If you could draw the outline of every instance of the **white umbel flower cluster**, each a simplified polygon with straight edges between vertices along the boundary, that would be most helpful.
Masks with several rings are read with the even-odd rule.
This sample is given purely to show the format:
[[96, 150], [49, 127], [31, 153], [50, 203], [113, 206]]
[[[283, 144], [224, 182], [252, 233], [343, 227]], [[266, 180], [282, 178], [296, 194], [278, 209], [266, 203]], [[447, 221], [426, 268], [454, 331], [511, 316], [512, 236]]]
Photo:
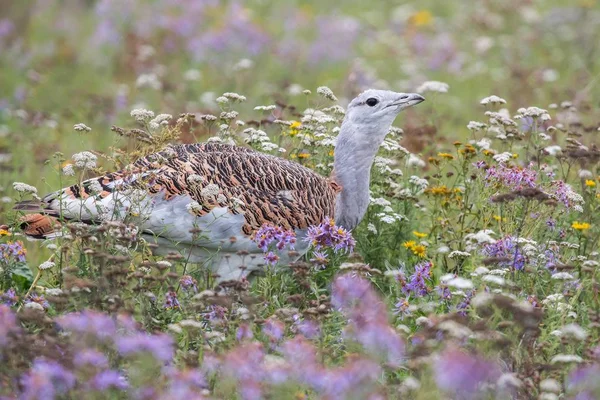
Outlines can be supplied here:
[[482, 105], [486, 105], [490, 104], [495, 105], [502, 104], [506, 104], [506, 100], [495, 95], [491, 95], [491, 96], [485, 98], [480, 101], [481, 106]]
[[92, 153], [88, 151], [77, 153], [72, 156], [72, 159], [74, 162], [75, 167], [85, 169], [92, 169], [96, 167], [97, 156]]
[[447, 93], [449, 89], [449, 85], [446, 83], [438, 81], [427, 81], [423, 83], [416, 89], [417, 94], [418, 93], [430, 92]]
[[92, 129], [86, 125], [82, 123], [77, 123], [79, 124], [75, 124], [73, 127], [74, 130], [80, 132], [90, 132]]
[[317, 93], [327, 99], [333, 101], [338, 101], [337, 97], [336, 97], [331, 89], [325, 86], [322, 86], [317, 88]]
[[37, 194], [37, 190], [35, 187], [25, 183], [21, 182], [14, 182], [13, 185], [13, 189], [18, 192], [21, 193]]

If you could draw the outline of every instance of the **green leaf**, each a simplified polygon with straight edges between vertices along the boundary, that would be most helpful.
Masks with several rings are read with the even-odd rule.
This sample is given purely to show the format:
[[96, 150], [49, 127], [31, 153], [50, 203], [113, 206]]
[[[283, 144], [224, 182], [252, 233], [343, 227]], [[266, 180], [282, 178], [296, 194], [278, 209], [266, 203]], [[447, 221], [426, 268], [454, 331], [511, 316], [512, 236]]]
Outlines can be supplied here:
[[13, 282], [16, 287], [22, 290], [27, 290], [30, 286], [33, 281], [33, 274], [28, 265], [23, 263], [24, 264], [18, 264], [11, 269], [11, 278]]

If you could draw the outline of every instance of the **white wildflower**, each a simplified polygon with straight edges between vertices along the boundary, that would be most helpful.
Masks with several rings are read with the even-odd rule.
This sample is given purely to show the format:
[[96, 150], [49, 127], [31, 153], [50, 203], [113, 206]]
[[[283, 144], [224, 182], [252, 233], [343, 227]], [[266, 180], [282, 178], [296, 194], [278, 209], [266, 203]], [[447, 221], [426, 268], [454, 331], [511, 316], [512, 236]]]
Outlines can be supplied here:
[[91, 128], [86, 125], [82, 123], [77, 123], [79, 124], [75, 124], [73, 128], [75, 131], [82, 132], [90, 132], [91, 130]]
[[187, 208], [188, 212], [195, 215], [199, 214], [202, 210], [202, 206], [197, 202], [195, 201], [193, 201], [186, 205], [186, 210]]
[[552, 275], [552, 279], [555, 280], [573, 280], [574, 278], [570, 273], [564, 272], [559, 272]]
[[189, 319], [187, 319], [180, 321], [179, 324], [181, 327], [188, 328], [202, 329], [203, 327], [202, 323], [201, 323], [198, 321], [193, 320]]
[[251, 69], [254, 65], [254, 63], [251, 59], [244, 58], [240, 60], [233, 66], [234, 71], [239, 71]]
[[254, 107], [254, 110], [259, 111], [271, 111], [276, 109], [276, 105], [269, 105], [265, 106], [258, 106]]
[[303, 89], [301, 85], [297, 84], [291, 84], [287, 89], [287, 93], [291, 96], [296, 96], [302, 94]]
[[554, 156], [558, 155], [562, 153], [562, 151], [561, 147], [557, 145], [552, 145], [554, 146], [549, 146], [543, 149], [549, 154], [549, 155]]
[[501, 276], [505, 276], [508, 272], [508, 270], [506, 269], [494, 269], [489, 271], [489, 274], [494, 275]]
[[136, 121], [141, 122], [145, 122], [153, 118], [154, 118], [154, 112], [144, 109], [139, 108], [141, 109], [133, 109], [130, 114]]
[[27, 303], [24, 306], [25, 308], [39, 310], [39, 311], [43, 311], [44, 309], [42, 305], [36, 302], [32, 301]]
[[186, 71], [185, 71], [183, 75], [184, 80], [189, 81], [198, 81], [201, 79], [202, 75], [200, 71], [196, 69], [190, 69]]
[[202, 197], [211, 197], [216, 196], [218, 195], [220, 191], [220, 187], [214, 183], [210, 183], [200, 191]]
[[555, 394], [554, 393], [542, 392], [538, 398], [538, 400], [559, 400], [559, 397]]
[[227, 104], [229, 101], [229, 99], [223, 96], [220, 96], [216, 98], [215, 101], [217, 104], [222, 105]]
[[378, 198], [371, 198], [371, 204], [382, 206], [391, 206], [391, 202], [386, 199], [380, 197]]
[[329, 100], [337, 102], [338, 100], [331, 89], [325, 86], [321, 86], [317, 88], [317, 93], [322, 96]]
[[427, 81], [423, 83], [416, 89], [417, 94], [418, 93], [430, 92], [447, 93], [449, 89], [449, 85], [446, 83], [438, 81]]
[[437, 250], [436, 250], [438, 254], [446, 254], [450, 252], [450, 248], [449, 247], [445, 245], [442, 245], [438, 247]]
[[493, 158], [496, 162], [500, 163], [504, 163], [508, 161], [512, 158], [512, 153], [508, 152], [502, 152], [504, 153], [494, 155]]
[[156, 90], [162, 89], [162, 85], [156, 73], [150, 73], [148, 74], [142, 74], [137, 77], [136, 82], [136, 87], [141, 88], [150, 88]]
[[564, 325], [561, 330], [561, 337], [570, 337], [576, 340], [581, 341], [585, 340], [587, 337], [587, 332], [579, 325], [575, 323]]
[[73, 164], [66, 164], [62, 169], [63, 174], [66, 176], [74, 176], [75, 174], [74, 167], [73, 169]]
[[428, 326], [432, 326], [432, 322], [428, 318], [424, 316], [420, 316], [415, 320], [415, 324], [419, 326], [424, 326], [424, 325]]
[[500, 376], [501, 377], [497, 380], [496, 385], [501, 388], [519, 388], [522, 386], [523, 382], [519, 379], [515, 373], [505, 373]]
[[583, 360], [580, 356], [572, 354], [559, 354], [554, 356], [551, 360], [551, 364], [564, 363], [562, 364], [571, 363], [579, 363], [583, 362]]
[[589, 179], [593, 177], [593, 175], [591, 171], [585, 169], [581, 169], [578, 173], [578, 177], [581, 179]]
[[243, 102], [247, 100], [248, 99], [244, 96], [237, 93], [229, 92], [227, 92], [222, 95], [222, 96], [232, 101]]
[[559, 394], [562, 390], [561, 384], [556, 380], [554, 379], [548, 378], [543, 380], [539, 383], [539, 387], [541, 391], [546, 392], [555, 393]]
[[79, 168], [92, 169], [96, 167], [97, 156], [92, 153], [88, 151], [77, 153], [72, 156], [72, 159], [74, 162], [75, 167]]
[[485, 307], [491, 303], [494, 298], [495, 297], [491, 294], [487, 292], [481, 292], [474, 296], [471, 300], [471, 304], [474, 308], [478, 308]]
[[471, 276], [476, 276], [485, 275], [489, 273], [491, 271], [487, 268], [482, 266], [478, 266], [471, 274]]
[[466, 242], [471, 242], [475, 241], [479, 244], [487, 243], [491, 244], [496, 243], [496, 241], [491, 235], [495, 234], [494, 230], [490, 230], [486, 229], [487, 230], [481, 230], [478, 232], [474, 234], [467, 234], [464, 238]]
[[64, 293], [63, 292], [60, 288], [48, 288], [43, 292], [49, 296], [59, 296]]
[[38, 190], [34, 187], [28, 184], [20, 182], [14, 182], [13, 185], [13, 189], [18, 192], [21, 193], [25, 193], [36, 194]]
[[90, 182], [88, 187], [89, 191], [93, 194], [97, 194], [103, 191], [103, 187], [102, 186], [98, 180], [94, 180]]
[[410, 154], [406, 162], [406, 166], [409, 167], [424, 168], [426, 165], [425, 161], [413, 154]]
[[505, 283], [505, 279], [499, 276], [493, 275], [489, 275], [489, 274], [482, 277], [482, 280], [487, 283], [492, 284], [499, 286], [504, 286], [506, 282]]
[[456, 259], [467, 258], [471, 256], [471, 253], [462, 251], [456, 250], [450, 253], [448, 257], [452, 259]]
[[475, 121], [470, 121], [467, 126], [467, 130], [468, 129], [473, 132], [476, 132], [484, 129], [487, 128], [487, 124]]
[[491, 144], [491, 140], [487, 138], [484, 138], [478, 141], [472, 141], [477, 147], [483, 150], [490, 150]]
[[527, 108], [521, 108], [517, 110], [518, 114], [514, 118], [532, 117], [530, 118], [538, 119], [538, 118], [542, 121], [546, 121], [551, 119], [551, 118], [547, 110], [536, 107], [529, 107]]
[[471, 289], [473, 288], [473, 284], [470, 280], [460, 277], [455, 277], [455, 278], [448, 280], [446, 283], [447, 286], [452, 287], [459, 289]]
[[377, 229], [374, 224], [370, 223], [368, 223], [367, 228], [367, 230], [375, 234], [379, 233], [378, 232]]
[[156, 264], [158, 266], [166, 268], [170, 268], [172, 265], [173, 264], [168, 261], [164, 260], [159, 260], [161, 261], [157, 261]]
[[54, 262], [48, 261], [46, 261], [44, 262], [38, 266], [38, 269], [41, 270], [47, 270], [52, 268], [55, 267], [56, 264]]
[[490, 95], [492, 96], [486, 97], [480, 101], [480, 104], [485, 105], [491, 104], [494, 105], [502, 104], [506, 104], [506, 100], [495, 95]]

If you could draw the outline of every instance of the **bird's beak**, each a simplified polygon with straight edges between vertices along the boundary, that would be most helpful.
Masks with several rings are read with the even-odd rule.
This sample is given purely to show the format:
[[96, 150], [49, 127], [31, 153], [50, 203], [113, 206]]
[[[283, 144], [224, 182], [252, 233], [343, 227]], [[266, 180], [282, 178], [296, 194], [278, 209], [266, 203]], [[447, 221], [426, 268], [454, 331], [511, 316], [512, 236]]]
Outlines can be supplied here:
[[406, 94], [402, 94], [396, 99], [387, 106], [388, 107], [396, 106], [402, 109], [410, 107], [418, 104], [424, 101], [425, 99], [424, 97], [418, 94], [414, 93], [408, 93]]

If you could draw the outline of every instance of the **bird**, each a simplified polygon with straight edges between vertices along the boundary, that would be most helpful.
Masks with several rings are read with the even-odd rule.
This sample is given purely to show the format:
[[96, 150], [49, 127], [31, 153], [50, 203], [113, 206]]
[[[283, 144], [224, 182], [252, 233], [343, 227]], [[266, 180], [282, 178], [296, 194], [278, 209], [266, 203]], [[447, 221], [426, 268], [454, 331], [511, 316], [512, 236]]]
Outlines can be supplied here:
[[378, 150], [400, 111], [425, 101], [421, 95], [414, 93], [400, 93], [388, 90], [368, 89], [357, 96], [347, 106], [334, 149], [333, 171], [328, 178], [298, 163], [245, 147], [214, 142], [172, 145], [168, 149], [143, 157], [121, 170], [93, 178], [49, 194], [33, 205], [32, 201], [18, 202], [13, 209], [36, 214], [24, 214], [22, 226], [25, 235], [35, 238], [50, 238], [57, 234], [58, 221], [78, 221], [94, 224], [106, 219], [135, 221], [145, 239], [158, 244], [153, 251], [158, 256], [178, 252], [191, 263], [204, 264], [212, 270], [218, 282], [246, 278], [251, 272], [264, 270], [266, 262], [253, 238], [266, 223], [296, 233], [296, 250], [281, 258], [281, 263], [296, 261], [309, 250], [309, 243], [305, 240], [308, 228], [319, 224], [326, 218], [332, 218], [337, 225], [351, 232], [363, 219], [369, 204], [370, 171]]

